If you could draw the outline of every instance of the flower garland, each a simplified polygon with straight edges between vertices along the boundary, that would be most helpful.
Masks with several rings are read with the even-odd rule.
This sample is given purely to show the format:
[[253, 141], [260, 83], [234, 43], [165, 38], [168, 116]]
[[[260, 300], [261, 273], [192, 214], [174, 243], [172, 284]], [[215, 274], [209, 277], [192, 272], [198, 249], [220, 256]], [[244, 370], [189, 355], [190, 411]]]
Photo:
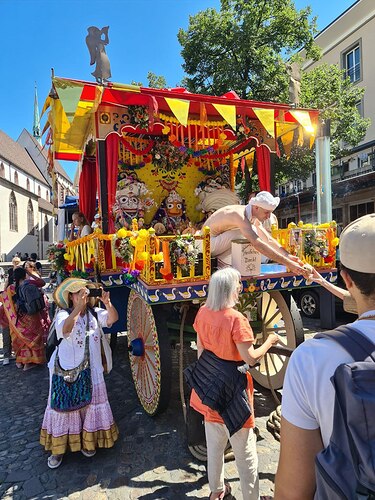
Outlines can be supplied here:
[[120, 238], [118, 244], [116, 244], [115, 251], [115, 255], [125, 262], [129, 263], [132, 261], [134, 252], [134, 247], [130, 244], [130, 240], [129, 236], [124, 238]]
[[173, 144], [168, 141], [159, 141], [155, 143], [151, 153], [152, 155], [152, 163], [158, 168], [163, 170], [167, 172], [177, 170], [179, 170], [187, 164], [188, 159], [188, 155], [178, 147], [174, 146]]
[[189, 271], [191, 266], [195, 266], [197, 263], [199, 250], [197, 246], [193, 235], [189, 234], [184, 235], [178, 235], [175, 240], [171, 242], [171, 258], [172, 262], [178, 266], [181, 270], [185, 271]]
[[251, 321], [257, 321], [258, 317], [258, 299], [261, 297], [262, 293], [259, 286], [256, 286], [256, 280], [248, 280], [242, 281], [243, 289], [238, 298], [238, 302], [235, 307], [235, 308]]
[[313, 231], [306, 231], [304, 235], [304, 250], [305, 256], [312, 258], [313, 262], [318, 263], [320, 262], [321, 258], [326, 259], [329, 254], [329, 244], [327, 240], [325, 232], [312, 230]]
[[135, 269], [136, 270], [131, 270], [128, 268], [124, 268], [122, 271], [123, 281], [125, 285], [129, 285], [134, 283], [137, 281], [140, 274], [140, 271]]
[[133, 125], [139, 126], [142, 129], [149, 129], [149, 115], [147, 106], [137, 105], [129, 105], [128, 108], [129, 118], [129, 122]]
[[149, 230], [143, 229], [138, 230], [138, 226], [137, 222], [134, 218], [132, 222], [133, 226], [133, 230], [128, 230], [122, 227], [116, 234], [118, 243], [116, 242], [115, 254], [130, 265], [131, 270], [142, 270], [149, 258], [149, 253], [145, 249], [149, 235]]
[[147, 164], [143, 161], [139, 162], [141, 163], [133, 164], [127, 163], [121, 160], [119, 160], [118, 163], [118, 169], [120, 172], [124, 170], [137, 170], [142, 168]]
[[70, 273], [66, 270], [66, 262], [65, 258], [66, 248], [64, 243], [57, 243], [49, 245], [46, 252], [48, 261], [51, 263], [51, 268], [55, 271], [57, 271], [61, 278], [65, 279]]

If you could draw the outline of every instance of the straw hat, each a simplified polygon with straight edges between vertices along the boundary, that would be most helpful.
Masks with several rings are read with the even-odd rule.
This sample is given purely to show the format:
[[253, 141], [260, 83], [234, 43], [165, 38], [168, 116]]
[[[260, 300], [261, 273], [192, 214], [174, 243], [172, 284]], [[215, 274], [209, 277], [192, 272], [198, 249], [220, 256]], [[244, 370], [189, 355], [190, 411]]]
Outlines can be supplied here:
[[90, 283], [86, 280], [78, 278], [67, 278], [57, 287], [53, 294], [53, 299], [57, 306], [63, 309], [69, 309], [69, 293], [75, 293], [84, 288]]

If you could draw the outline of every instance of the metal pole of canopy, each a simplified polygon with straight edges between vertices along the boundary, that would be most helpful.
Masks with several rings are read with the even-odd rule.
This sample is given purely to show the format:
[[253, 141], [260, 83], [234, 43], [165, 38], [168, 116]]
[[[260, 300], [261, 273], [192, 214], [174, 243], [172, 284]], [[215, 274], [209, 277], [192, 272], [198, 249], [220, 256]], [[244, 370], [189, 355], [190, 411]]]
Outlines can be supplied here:
[[104, 234], [108, 234], [108, 193], [106, 175], [106, 145], [105, 140], [97, 140], [97, 147], [98, 161], [99, 175], [98, 174], [99, 181], [99, 201], [101, 209], [102, 223], [102, 231]]
[[316, 139], [316, 177], [317, 199], [317, 223], [327, 222], [332, 220], [332, 188], [331, 173], [330, 150], [330, 120], [326, 120], [324, 123], [320, 124], [319, 136]]

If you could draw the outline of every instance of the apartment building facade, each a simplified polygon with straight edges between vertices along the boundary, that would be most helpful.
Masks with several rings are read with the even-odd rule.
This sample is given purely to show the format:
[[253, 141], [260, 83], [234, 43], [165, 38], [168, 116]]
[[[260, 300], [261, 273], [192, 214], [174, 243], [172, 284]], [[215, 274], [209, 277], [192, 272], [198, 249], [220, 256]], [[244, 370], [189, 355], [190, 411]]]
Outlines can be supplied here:
[[[350, 151], [348, 156], [335, 160], [332, 164], [332, 198], [333, 218], [342, 227], [361, 216], [375, 211], [375, 63], [373, 57], [375, 42], [375, 2], [371, 0], [358, 0], [316, 36], [315, 40], [322, 50], [322, 58], [317, 62], [307, 61], [303, 69], [307, 71], [322, 63], [339, 65], [354, 84], [365, 88], [364, 98], [356, 104], [360, 114], [371, 119], [371, 124], [362, 142]], [[315, 222], [317, 217], [316, 200], [316, 190], [320, 186], [314, 173], [305, 181], [291, 181], [276, 188], [282, 200], [278, 212], [280, 227], [286, 227], [288, 223], [300, 220], [307, 222]]]

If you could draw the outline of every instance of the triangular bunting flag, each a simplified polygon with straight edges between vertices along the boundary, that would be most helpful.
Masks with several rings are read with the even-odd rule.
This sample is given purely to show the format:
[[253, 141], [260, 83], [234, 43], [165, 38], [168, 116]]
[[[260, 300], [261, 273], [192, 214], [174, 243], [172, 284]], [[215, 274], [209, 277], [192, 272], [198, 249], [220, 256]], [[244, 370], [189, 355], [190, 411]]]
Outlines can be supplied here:
[[298, 110], [290, 110], [291, 115], [303, 126], [305, 130], [311, 134], [315, 133], [314, 132], [314, 128], [311, 122], [310, 115], [308, 111]]
[[165, 98], [166, 101], [174, 115], [179, 122], [181, 124], [186, 127], [187, 125], [189, 111], [190, 101], [178, 99], [169, 98]]
[[43, 136], [46, 131], [51, 126], [49, 121], [47, 120], [45, 124], [41, 135]]
[[80, 98], [82, 93], [83, 85], [78, 83], [59, 80], [55, 80], [54, 83], [55, 87], [69, 123], [73, 121]]
[[214, 104], [213, 105], [218, 112], [227, 123], [231, 126], [233, 130], [236, 130], [236, 107], [232, 105]]
[[41, 113], [40, 118], [42, 117], [44, 113], [50, 106], [51, 99], [48, 95], [44, 103]]
[[268, 134], [272, 137], [275, 137], [274, 128], [274, 109], [269, 109], [253, 108], [253, 110], [255, 114], [266, 130]]

